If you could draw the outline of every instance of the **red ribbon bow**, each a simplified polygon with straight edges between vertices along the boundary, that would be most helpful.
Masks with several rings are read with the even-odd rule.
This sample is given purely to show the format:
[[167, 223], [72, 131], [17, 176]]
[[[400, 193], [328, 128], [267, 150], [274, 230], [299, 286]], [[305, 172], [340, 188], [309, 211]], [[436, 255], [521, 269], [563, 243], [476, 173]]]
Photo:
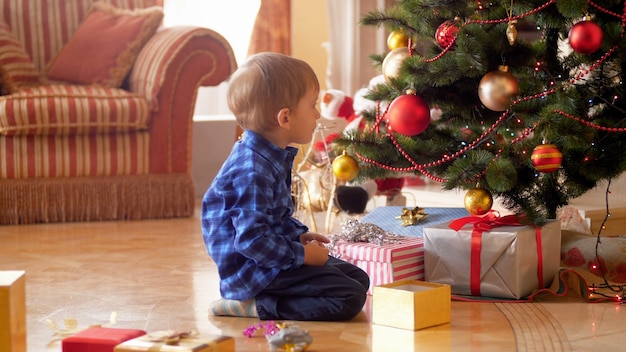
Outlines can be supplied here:
[[[482, 233], [497, 227], [506, 226], [521, 226], [523, 225], [519, 220], [518, 216], [512, 215], [500, 216], [499, 212], [491, 211], [483, 216], [472, 216], [460, 218], [452, 221], [448, 226], [453, 230], [458, 231], [468, 224], [473, 224], [473, 228], [471, 241], [470, 264], [470, 290], [472, 295], [476, 296], [480, 296], [480, 285], [481, 277], [480, 273], [481, 267], [481, 263]], [[538, 261], [537, 273], [538, 277], [539, 288], [544, 287], [543, 274], [543, 266], [541, 232], [541, 227], [535, 227]]]
[[460, 218], [452, 221], [448, 226], [456, 231], [458, 231], [469, 223], [474, 224], [474, 229], [479, 229], [482, 231], [488, 231], [496, 227], [507, 226], [521, 226], [519, 219], [516, 215], [508, 215], [501, 217], [497, 211], [491, 211], [483, 216], [472, 216]]

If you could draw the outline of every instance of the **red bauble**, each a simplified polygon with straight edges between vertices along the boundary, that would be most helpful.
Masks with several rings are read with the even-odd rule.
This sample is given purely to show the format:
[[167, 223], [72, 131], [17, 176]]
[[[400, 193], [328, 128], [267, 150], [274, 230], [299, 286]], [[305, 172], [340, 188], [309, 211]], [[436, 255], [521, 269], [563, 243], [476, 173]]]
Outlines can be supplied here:
[[406, 94], [398, 97], [392, 101], [388, 109], [388, 123], [391, 130], [410, 137], [420, 134], [427, 128], [430, 122], [430, 109], [427, 103], [421, 98], [413, 94]]
[[445, 48], [452, 43], [457, 34], [459, 30], [457, 25], [457, 21], [453, 20], [449, 20], [442, 23], [437, 29], [435, 34], [435, 38], [437, 43], [441, 48]]
[[552, 144], [543, 144], [535, 147], [533, 151], [531, 156], [531, 160], [535, 168], [539, 171], [545, 173], [551, 173], [559, 169], [561, 165], [562, 161], [562, 154], [558, 147]]
[[569, 42], [573, 50], [582, 54], [590, 54], [596, 52], [601, 47], [603, 38], [603, 32], [599, 25], [589, 20], [585, 20], [577, 23], [571, 28], [568, 36]]

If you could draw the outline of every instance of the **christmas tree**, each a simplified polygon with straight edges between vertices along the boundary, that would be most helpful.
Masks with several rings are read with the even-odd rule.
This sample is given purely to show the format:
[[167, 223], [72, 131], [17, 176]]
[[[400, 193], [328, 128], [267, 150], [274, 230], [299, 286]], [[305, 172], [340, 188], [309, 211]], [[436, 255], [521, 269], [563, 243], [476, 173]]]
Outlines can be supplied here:
[[[382, 27], [390, 31], [388, 52], [371, 54], [372, 62], [379, 67], [386, 80], [371, 89], [367, 98], [378, 102], [378, 109], [362, 113], [367, 122], [365, 129], [345, 131], [333, 146], [358, 159], [360, 167], [359, 180], [414, 174], [440, 182], [444, 190], [461, 189], [479, 195], [474, 204], [483, 208], [468, 208], [472, 214], [483, 215], [491, 205], [480, 205], [484, 201], [497, 197], [506, 208], [535, 224], [543, 224], [547, 219], [555, 218], [558, 208], [603, 182], [608, 182], [626, 169], [626, 121], [623, 76], [626, 66], [626, 1], [604, 0], [598, 3], [586, 0], [493, 1], [419, 0], [400, 0], [391, 8], [370, 13], [361, 18], [361, 25]], [[440, 117], [430, 113], [435, 106], [441, 109]]]

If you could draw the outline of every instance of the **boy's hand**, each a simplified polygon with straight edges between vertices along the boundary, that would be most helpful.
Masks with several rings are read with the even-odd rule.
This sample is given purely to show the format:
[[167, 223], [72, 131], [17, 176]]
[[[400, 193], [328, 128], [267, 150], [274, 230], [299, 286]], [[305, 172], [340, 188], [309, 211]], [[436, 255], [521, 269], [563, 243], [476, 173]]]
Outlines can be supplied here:
[[308, 243], [312, 241], [317, 241], [320, 246], [324, 246], [324, 243], [330, 243], [330, 239], [327, 237], [321, 234], [313, 232], [307, 232], [300, 235], [300, 242], [306, 245]]
[[323, 243], [319, 242], [316, 240], [312, 240], [305, 244], [304, 245], [304, 265], [320, 266], [324, 265], [328, 261], [329, 250], [325, 247]]

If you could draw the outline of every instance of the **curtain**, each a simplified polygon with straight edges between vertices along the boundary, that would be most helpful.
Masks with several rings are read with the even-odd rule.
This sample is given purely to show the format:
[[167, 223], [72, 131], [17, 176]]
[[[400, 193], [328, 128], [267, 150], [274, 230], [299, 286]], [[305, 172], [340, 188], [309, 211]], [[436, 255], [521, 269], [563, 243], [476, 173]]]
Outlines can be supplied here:
[[352, 97], [360, 88], [368, 85], [369, 81], [380, 73], [370, 62], [369, 55], [388, 51], [386, 40], [387, 32], [382, 28], [361, 26], [359, 22], [363, 15], [374, 10], [380, 10], [393, 5], [396, 0], [327, 0], [327, 12], [330, 41], [327, 48], [329, 56], [327, 84], [329, 88], [340, 90]]
[[248, 53], [249, 55], [266, 51], [276, 52], [288, 55], [291, 55], [291, 0], [261, 0], [261, 4], [252, 33]]

